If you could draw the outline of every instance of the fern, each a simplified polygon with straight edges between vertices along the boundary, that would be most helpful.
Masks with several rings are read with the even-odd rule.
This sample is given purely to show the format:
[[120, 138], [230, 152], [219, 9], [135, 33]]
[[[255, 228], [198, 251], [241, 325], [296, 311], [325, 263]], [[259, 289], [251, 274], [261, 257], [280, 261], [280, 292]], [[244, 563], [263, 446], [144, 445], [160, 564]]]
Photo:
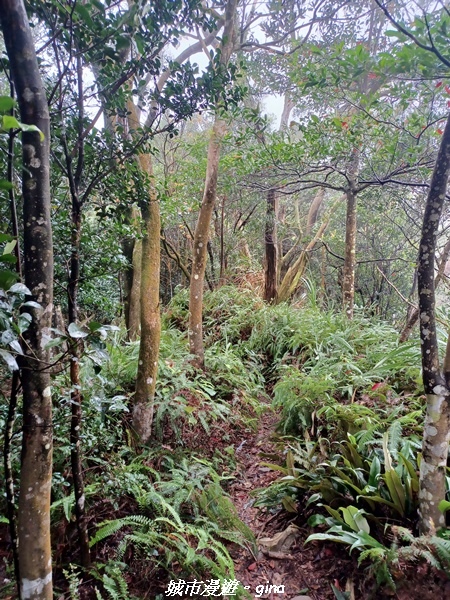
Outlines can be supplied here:
[[203, 513], [213, 522], [217, 524], [219, 528], [217, 533], [221, 537], [244, 546], [248, 546], [252, 550], [253, 554], [257, 554], [257, 547], [254, 535], [250, 528], [240, 520], [236, 508], [230, 499], [225, 495], [223, 490], [217, 482], [213, 482], [197, 495], [196, 500]]

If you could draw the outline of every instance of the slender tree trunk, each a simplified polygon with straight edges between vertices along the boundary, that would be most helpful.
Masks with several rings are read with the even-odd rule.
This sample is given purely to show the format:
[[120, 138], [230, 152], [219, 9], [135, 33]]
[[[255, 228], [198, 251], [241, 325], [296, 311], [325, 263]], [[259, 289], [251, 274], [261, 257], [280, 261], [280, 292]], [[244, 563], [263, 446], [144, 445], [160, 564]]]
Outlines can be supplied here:
[[[16, 271], [20, 279], [22, 279], [22, 269], [20, 249], [20, 239], [17, 209], [14, 187], [12, 186], [8, 191], [10, 210], [12, 234], [17, 241], [14, 250], [16, 258]], [[14, 164], [15, 142], [15, 133], [11, 130], [8, 137], [7, 175], [7, 179], [12, 185], [14, 181]], [[10, 85], [10, 94], [13, 99], [15, 93], [14, 86], [11, 80]], [[11, 115], [14, 116], [14, 107], [11, 111]]]
[[267, 201], [265, 233], [265, 273], [264, 300], [267, 302], [272, 302], [276, 300], [277, 294], [277, 287], [278, 283], [277, 278], [278, 269], [277, 262], [277, 219], [278, 205], [275, 189], [268, 190]]
[[[85, 508], [84, 479], [81, 456], [82, 408], [83, 397], [81, 392], [80, 363], [82, 351], [81, 341], [77, 338], [72, 338], [69, 347], [71, 394], [71, 422], [70, 433], [71, 455], [71, 465], [75, 503], [75, 511], [80, 551], [81, 564], [86, 570], [91, 566], [90, 553]], [[69, 323], [78, 324], [78, 297], [80, 268], [79, 255], [81, 235], [81, 210], [77, 195], [72, 197], [72, 226], [70, 271], [68, 289], [68, 317]]]
[[[405, 325], [399, 336], [399, 342], [402, 343], [406, 342], [411, 334], [413, 329], [419, 318], [419, 307], [415, 307], [408, 311], [407, 320]], [[450, 240], [448, 240], [443, 250], [438, 269], [434, 282], [435, 291], [444, 275], [446, 265], [450, 255]]]
[[284, 96], [283, 110], [281, 115], [279, 131], [283, 131], [287, 129], [289, 125], [289, 118], [292, 111], [295, 105], [291, 97], [289, 92], [287, 91]]
[[141, 239], [137, 239], [134, 244], [132, 258], [132, 284], [129, 292], [128, 303], [128, 322], [127, 327], [129, 340], [134, 341], [138, 339], [140, 334], [140, 319], [141, 311], [140, 307], [141, 299], [142, 260], [143, 250], [143, 244]]
[[49, 152], [50, 132], [48, 107], [40, 75], [27, 15], [22, 0], [0, 0], [0, 21], [20, 109], [21, 122], [39, 127], [44, 139], [36, 132], [24, 132], [22, 136], [23, 158], [23, 173], [22, 178], [24, 233], [24, 280], [34, 299], [42, 308], [28, 308], [32, 318], [29, 329], [24, 336], [24, 356], [21, 362], [23, 394], [23, 431], [18, 524], [20, 584], [22, 599], [52, 600], [52, 563], [50, 537], [50, 503], [52, 468], [52, 408], [48, 354], [45, 345], [51, 323], [53, 295], [53, 253], [50, 211], [50, 170]]
[[321, 225], [319, 229], [313, 238], [301, 252], [299, 256], [292, 266], [289, 267], [279, 287], [276, 302], [279, 303], [286, 301], [294, 294], [298, 286], [300, 280], [305, 270], [309, 260], [309, 254], [312, 250], [328, 226], [329, 216]]
[[[150, 194], [148, 205], [142, 212], [145, 226], [145, 231], [142, 243], [142, 270], [140, 303], [141, 329], [139, 358], [133, 410], [133, 427], [142, 443], [146, 443], [150, 439], [152, 425], [160, 340], [160, 304], [159, 297], [160, 275], [160, 242], [159, 238], [160, 222], [159, 204], [154, 189]], [[150, 157], [144, 161], [142, 155], [139, 162], [145, 163], [145, 168], [147, 173], [151, 170]]]
[[435, 311], [435, 264], [436, 240], [450, 172], [450, 118], [449, 116], [442, 138], [431, 182], [424, 215], [422, 233], [419, 249], [418, 280], [421, 346], [424, 387], [427, 399], [427, 406], [424, 430], [422, 457], [420, 472], [419, 502], [420, 528], [422, 534], [434, 534], [436, 530], [445, 526], [445, 517], [439, 509], [439, 502], [445, 498], [446, 484], [446, 471], [450, 433], [450, 339], [449, 337], [443, 371], [440, 366], [436, 328]]
[[[195, 356], [198, 366], [204, 367], [204, 353], [202, 319], [203, 307], [203, 290], [204, 286], [208, 240], [210, 227], [217, 191], [218, 171], [222, 139], [226, 129], [226, 122], [216, 114], [208, 146], [207, 168], [203, 198], [194, 235], [192, 268], [191, 272], [189, 310], [189, 324], [188, 331], [190, 352]], [[227, 67], [234, 45], [234, 24], [238, 0], [228, 0], [225, 13], [225, 24], [221, 47], [220, 65]]]
[[[122, 241], [122, 248], [124, 255], [128, 262], [125, 272], [124, 285], [124, 308], [125, 322], [128, 338], [131, 341], [138, 339], [140, 331], [140, 300], [141, 278], [142, 254], [142, 240], [135, 235], [134, 237], [129, 236]], [[140, 234], [140, 228], [139, 224], [140, 216], [140, 211], [135, 205], [129, 209], [128, 220], [137, 234]]]
[[[145, 231], [142, 241], [142, 254], [140, 300], [140, 343], [137, 375], [132, 416], [133, 428], [140, 442], [146, 444], [151, 437], [152, 426], [161, 330], [160, 315], [160, 240], [161, 224], [159, 203], [153, 179], [153, 167], [150, 153], [138, 154], [138, 162], [143, 175], [147, 180], [148, 197], [141, 208]], [[139, 121], [136, 108], [131, 99], [128, 103], [128, 118], [131, 131], [137, 129]]]
[[345, 247], [345, 257], [343, 269], [343, 306], [346, 314], [349, 319], [353, 319], [355, 284], [356, 253], [357, 217], [357, 203], [356, 178], [358, 173], [359, 163], [359, 150], [355, 148], [350, 163], [348, 176], [349, 182], [349, 186], [346, 192], [347, 205], [346, 220]]
[[222, 198], [220, 216], [220, 264], [219, 285], [224, 285], [225, 283], [225, 238], [224, 234], [225, 218], [225, 204], [226, 198], [224, 195]]
[[[75, 165], [64, 134], [61, 139], [65, 154], [69, 186], [71, 197], [71, 249], [69, 269], [68, 291], [68, 318], [69, 324], [78, 324], [78, 300], [80, 273], [81, 219], [82, 207], [79, 193], [84, 167], [84, 149], [83, 134], [84, 106], [82, 73], [83, 67], [81, 56], [77, 56], [77, 65], [78, 95], [77, 101], [78, 115], [77, 127], [78, 131], [76, 167]], [[90, 553], [85, 508], [84, 479], [81, 456], [82, 406], [83, 398], [81, 390], [80, 363], [82, 352], [81, 339], [74, 337], [70, 339], [69, 351], [71, 392], [71, 421], [70, 432], [72, 480], [75, 500], [75, 512], [79, 543], [81, 564], [86, 570], [90, 568]]]
[[354, 303], [355, 283], [356, 251], [357, 215], [357, 195], [352, 191], [348, 189], [347, 194], [346, 232], [345, 239], [345, 259], [343, 269], [343, 303], [346, 314], [349, 319], [353, 318]]
[[217, 116], [211, 133], [208, 150], [207, 169], [203, 199], [194, 235], [193, 248], [193, 256], [190, 282], [189, 327], [188, 331], [190, 351], [196, 358], [199, 367], [204, 365], [203, 330], [202, 325], [203, 301], [203, 294], [207, 256], [207, 248], [210, 226], [216, 195], [221, 142], [226, 128], [225, 122]]
[[317, 221], [318, 214], [323, 202], [325, 195], [325, 188], [320, 188], [313, 200], [311, 204], [308, 212], [307, 221], [305, 232], [306, 237], [310, 237], [313, 228]]
[[[299, 282], [305, 270], [309, 260], [309, 254], [314, 248], [317, 242], [321, 237], [327, 228], [331, 214], [341, 199], [339, 199], [331, 206], [328, 214], [323, 217], [322, 223], [315, 234], [306, 246], [302, 250], [300, 254], [293, 264], [288, 268], [279, 286], [277, 298], [277, 303], [287, 301], [295, 292], [298, 287]], [[287, 259], [292, 249], [291, 249], [283, 259]], [[310, 214], [315, 202], [314, 199], [310, 209]], [[316, 197], [321, 195], [321, 191], [319, 191]]]
[[130, 300], [130, 295], [133, 284], [133, 256], [135, 243], [135, 239], [130, 236], [126, 236], [121, 242], [122, 252], [127, 262], [126, 266], [122, 272], [123, 276], [123, 311], [125, 323], [125, 327], [128, 333], [129, 331], [129, 322]]

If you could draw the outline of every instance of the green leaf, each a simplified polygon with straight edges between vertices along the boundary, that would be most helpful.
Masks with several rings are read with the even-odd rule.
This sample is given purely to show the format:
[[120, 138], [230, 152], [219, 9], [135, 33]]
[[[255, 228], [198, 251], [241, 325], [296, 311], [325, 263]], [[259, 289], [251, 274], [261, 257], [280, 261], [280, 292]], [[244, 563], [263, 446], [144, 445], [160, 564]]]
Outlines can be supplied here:
[[13, 240], [8, 241], [5, 246], [3, 250], [3, 255], [10, 254], [12, 253], [17, 243], [17, 240], [15, 239], [11, 239]]
[[404, 38], [405, 40], [405, 35], [399, 31], [395, 30], [386, 30], [384, 33], [385, 36], [390, 37], [396, 37], [403, 40]]
[[88, 8], [81, 3], [76, 3], [74, 9], [74, 10], [89, 28], [94, 29], [94, 23], [89, 12]]
[[450, 510], [450, 502], [446, 500], [441, 500], [438, 505], [439, 510], [444, 513]]
[[28, 125], [21, 123], [20, 124], [20, 129], [24, 132], [35, 132], [39, 133], [40, 139], [42, 142], [45, 138], [45, 137], [43, 133], [37, 126], [33, 125]]
[[311, 541], [317, 540], [318, 541], [335, 541], [335, 542], [349, 545], [353, 545], [355, 542], [356, 534], [342, 531], [339, 535], [334, 535], [331, 533], [319, 533], [310, 535], [306, 540], [305, 544]]
[[16, 103], [14, 99], [8, 96], [0, 96], [0, 112], [6, 112], [12, 110], [16, 104]]
[[2, 121], [2, 129], [6, 130], [13, 129], [20, 129], [20, 124], [18, 120], [13, 116], [9, 115], [4, 115], [1, 117]]
[[345, 522], [353, 531], [358, 532], [362, 530], [369, 534], [370, 528], [368, 523], [366, 519], [362, 516], [363, 511], [360, 510], [353, 506], [346, 507], [340, 507], [339, 509], [342, 513]]
[[282, 500], [282, 504], [284, 508], [287, 512], [296, 513], [298, 512], [297, 505], [297, 503], [289, 496], [285, 496]]
[[32, 320], [32, 316], [28, 313], [21, 313], [18, 318], [18, 322], [17, 324], [19, 329], [19, 333], [21, 334], [25, 332], [28, 328]]
[[319, 514], [315, 514], [310, 517], [307, 522], [310, 527], [315, 527], [319, 525], [323, 525], [327, 524], [327, 520], [326, 519], [323, 515]]
[[9, 270], [0, 269], [0, 289], [7, 290], [9, 290], [12, 285], [17, 281], [18, 277], [17, 273], [14, 272]]
[[3, 349], [0, 349], [0, 357], [4, 360], [11, 371], [14, 371], [19, 369], [18, 365], [14, 356], [7, 351]]
[[320, 493], [315, 493], [309, 498], [306, 504], [306, 506], [310, 506], [308, 505], [316, 503], [320, 500], [322, 500], [322, 497]]
[[379, 458], [375, 455], [371, 463], [368, 481], [368, 485], [372, 487], [377, 488], [378, 484], [378, 480], [380, 475], [381, 470], [381, 466]]
[[16, 293], [18, 293], [26, 295], [31, 295], [31, 291], [22, 283], [16, 283], [9, 288], [9, 292]]
[[42, 307], [40, 304], [34, 301], [30, 300], [22, 304], [23, 307], [28, 307], [37, 309], [41, 309]]
[[405, 466], [411, 478], [411, 487], [413, 492], [416, 493], [419, 491], [419, 477], [417, 472], [412, 462], [405, 457], [400, 451], [398, 454], [400, 460]]
[[333, 592], [335, 596], [336, 600], [349, 600], [350, 598], [350, 594], [347, 592], [345, 592], [345, 593], [341, 591], [332, 584], [330, 584]]
[[79, 327], [78, 325], [74, 323], [70, 323], [68, 327], [68, 330], [69, 336], [75, 339], [80, 338], [86, 338], [89, 334], [89, 332], [87, 332]]
[[404, 489], [403, 484], [401, 480], [395, 470], [391, 469], [385, 473], [384, 478], [397, 511], [404, 517], [405, 512], [406, 498]]
[[57, 337], [59, 338], [55, 338], [46, 343], [45, 348], [48, 349], [54, 347], [59, 346], [63, 343], [64, 339], [65, 338]]
[[92, 322], [88, 323], [88, 327], [91, 332], [95, 332], [103, 327], [103, 326], [100, 322], [94, 321], [90, 321]]
[[[4, 179], [0, 179], [0, 190], [9, 190], [13, 189], [14, 186], [13, 185], [10, 181]], [[3, 233], [2, 235], [4, 235]]]
[[0, 262], [2, 263], [6, 263], [15, 264], [16, 262], [16, 258], [14, 255], [10, 254], [5, 254], [0, 256]]

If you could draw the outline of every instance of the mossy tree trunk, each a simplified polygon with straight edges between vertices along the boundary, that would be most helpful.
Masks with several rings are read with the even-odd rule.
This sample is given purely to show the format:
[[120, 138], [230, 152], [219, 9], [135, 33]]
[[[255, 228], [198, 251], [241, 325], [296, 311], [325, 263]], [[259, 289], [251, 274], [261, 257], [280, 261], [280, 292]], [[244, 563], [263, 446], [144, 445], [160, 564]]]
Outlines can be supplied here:
[[423, 455], [420, 467], [419, 509], [420, 521], [419, 525], [421, 533], [431, 535], [445, 526], [445, 518], [439, 507], [439, 503], [445, 498], [446, 488], [446, 476], [450, 431], [450, 337], [448, 342], [443, 368], [440, 365], [436, 327], [435, 308], [435, 263], [436, 241], [450, 173], [450, 116], [447, 122], [442, 138], [431, 182], [425, 210], [419, 252], [418, 280], [421, 348], [422, 357], [423, 379], [427, 401], [422, 453]]
[[[141, 209], [144, 229], [142, 243], [141, 281], [140, 290], [140, 342], [137, 375], [133, 405], [132, 422], [134, 430], [140, 442], [146, 444], [151, 437], [159, 351], [161, 329], [160, 312], [160, 243], [161, 222], [159, 202], [154, 184], [151, 154], [143, 153], [138, 156], [138, 163], [143, 176], [146, 180], [147, 196], [141, 203]], [[128, 116], [130, 131], [138, 129], [139, 119], [136, 107], [130, 99], [128, 103]]]
[[21, 362], [21, 376], [23, 391], [23, 430], [18, 523], [20, 582], [21, 598], [45, 600], [52, 600], [52, 563], [50, 537], [50, 504], [53, 442], [52, 429], [52, 408], [48, 354], [44, 344], [48, 338], [53, 306], [53, 251], [50, 212], [50, 164], [49, 160], [50, 132], [49, 114], [45, 92], [40, 75], [27, 14], [22, 0], [0, 0], [0, 21], [20, 109], [20, 118], [23, 123], [37, 126], [44, 136], [32, 131], [24, 132], [22, 136], [23, 158], [22, 190], [23, 196], [24, 244], [24, 280], [34, 299], [42, 308], [28, 308], [33, 318], [24, 337], [24, 355]]
[[127, 260], [128, 264], [125, 273], [124, 308], [125, 323], [129, 340], [134, 341], [138, 339], [140, 332], [140, 301], [141, 279], [142, 255], [142, 241], [140, 238], [140, 228], [139, 224], [140, 218], [139, 210], [136, 206], [132, 206], [129, 212], [129, 220], [136, 234], [132, 237], [128, 237], [122, 241], [122, 249]]

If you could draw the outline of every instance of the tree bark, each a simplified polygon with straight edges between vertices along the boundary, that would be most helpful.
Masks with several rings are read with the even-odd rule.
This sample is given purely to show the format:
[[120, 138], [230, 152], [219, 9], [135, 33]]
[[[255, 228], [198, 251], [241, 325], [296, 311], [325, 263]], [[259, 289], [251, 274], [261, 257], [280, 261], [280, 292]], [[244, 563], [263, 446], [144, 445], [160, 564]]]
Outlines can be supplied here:
[[349, 186], [346, 192], [347, 205], [346, 220], [345, 247], [345, 257], [343, 269], [343, 306], [346, 314], [349, 319], [353, 319], [355, 286], [356, 250], [357, 218], [357, 201], [356, 180], [359, 164], [359, 150], [354, 149], [350, 164], [348, 178], [349, 182]]
[[36, 57], [33, 40], [23, 0], [0, 0], [0, 21], [20, 109], [20, 118], [23, 123], [37, 126], [44, 136], [32, 131], [24, 132], [22, 136], [23, 160], [22, 180], [24, 231], [24, 280], [34, 299], [42, 307], [28, 309], [32, 317], [29, 329], [24, 335], [24, 355], [21, 362], [23, 394], [23, 430], [18, 522], [20, 584], [22, 599], [52, 600], [52, 565], [50, 535], [50, 505], [53, 439], [52, 432], [52, 408], [48, 354], [45, 345], [50, 333], [53, 296], [53, 253], [50, 211], [50, 170], [49, 154], [50, 128], [48, 107]]
[[130, 341], [136, 341], [140, 335], [140, 321], [141, 307], [140, 309], [141, 295], [142, 266], [143, 246], [142, 239], [136, 239], [134, 243], [132, 258], [132, 284], [129, 292], [128, 305], [128, 321], [127, 325], [128, 337]]
[[211, 221], [216, 195], [221, 142], [226, 129], [226, 124], [221, 118], [216, 117], [211, 134], [208, 150], [207, 169], [203, 199], [194, 235], [193, 248], [193, 256], [190, 282], [189, 327], [188, 331], [190, 352], [196, 357], [196, 361], [199, 367], [203, 367], [204, 361], [203, 332], [202, 324], [203, 302], [203, 293], [207, 256], [207, 246]]
[[307, 221], [305, 232], [306, 237], [310, 237], [313, 228], [317, 221], [318, 214], [323, 202], [325, 195], [325, 188], [320, 188], [313, 200], [311, 204], [308, 212]]
[[[161, 330], [159, 293], [160, 287], [160, 238], [161, 224], [159, 203], [153, 179], [153, 167], [150, 153], [143, 153], [138, 156], [138, 162], [143, 175], [147, 180], [148, 197], [141, 207], [145, 230], [142, 242], [141, 282], [140, 291], [140, 343], [137, 375], [133, 407], [132, 420], [133, 428], [140, 442], [144, 444], [148, 442], [151, 437], [152, 427]], [[137, 110], [131, 99], [128, 103], [128, 118], [131, 131], [137, 129], [139, 121]]]
[[299, 256], [292, 266], [289, 267], [279, 287], [276, 302], [279, 303], [286, 301], [295, 293], [296, 289], [308, 263], [309, 258], [309, 254], [313, 249], [319, 239], [325, 231], [329, 221], [329, 216], [321, 225], [319, 229], [313, 238], [301, 252]]
[[[203, 307], [203, 293], [210, 226], [217, 192], [218, 171], [222, 139], [226, 129], [226, 123], [217, 113], [209, 141], [205, 185], [202, 202], [194, 235], [192, 268], [191, 270], [188, 331], [190, 352], [196, 357], [196, 362], [199, 367], [204, 367], [204, 353], [202, 319]], [[236, 9], [238, 0], [228, 0], [225, 12], [225, 24], [221, 47], [220, 64], [226, 67], [229, 61], [234, 46]]]
[[419, 512], [420, 519], [419, 526], [421, 533], [431, 535], [438, 529], [445, 527], [445, 518], [438, 506], [440, 501], [445, 498], [446, 484], [446, 470], [450, 432], [450, 339], [449, 337], [443, 371], [440, 366], [436, 328], [435, 311], [435, 264], [436, 240], [450, 172], [450, 118], [449, 116], [442, 138], [431, 182], [425, 210], [419, 252], [418, 280], [420, 327], [423, 379], [427, 400], [427, 404], [420, 471]]
[[[413, 329], [419, 318], [419, 307], [415, 307], [410, 311], [408, 311], [407, 321], [399, 337], [399, 342], [402, 343], [406, 342], [411, 334]], [[450, 240], [448, 240], [443, 250], [438, 269], [434, 282], [435, 291], [444, 276], [445, 268], [450, 255]]]
[[277, 238], [277, 228], [276, 224], [278, 208], [278, 204], [275, 189], [268, 190], [267, 201], [265, 233], [265, 273], [264, 300], [269, 303], [275, 301], [277, 296], [277, 275], [278, 271], [277, 262], [278, 257]]
[[[125, 322], [128, 338], [131, 342], [138, 339], [140, 334], [140, 301], [141, 279], [142, 257], [142, 240], [135, 237], [132, 238], [128, 237], [122, 241], [122, 247], [124, 254], [128, 261], [128, 265], [125, 274], [124, 306]], [[132, 206], [129, 212], [129, 220], [138, 234], [140, 234], [139, 220], [140, 216], [139, 210], [136, 206]]]

